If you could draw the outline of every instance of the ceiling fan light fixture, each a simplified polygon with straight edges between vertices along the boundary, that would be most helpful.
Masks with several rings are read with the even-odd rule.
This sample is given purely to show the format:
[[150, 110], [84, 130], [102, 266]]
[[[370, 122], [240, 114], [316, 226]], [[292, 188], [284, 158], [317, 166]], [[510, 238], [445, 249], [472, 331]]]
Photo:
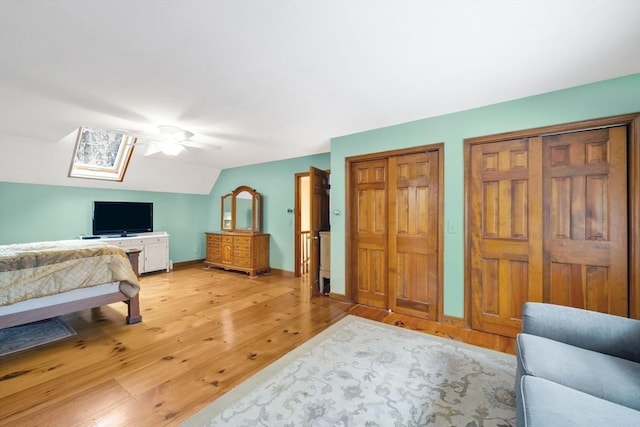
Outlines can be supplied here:
[[176, 156], [186, 150], [185, 147], [177, 143], [161, 143], [163, 144], [159, 144], [159, 150], [164, 154], [170, 156]]
[[143, 144], [148, 144], [148, 147], [145, 156], [161, 153], [170, 156], [176, 156], [187, 150], [188, 147], [194, 146], [198, 147], [197, 143], [193, 143], [189, 140], [195, 135], [194, 133], [175, 126], [162, 125], [164, 126], [156, 126], [160, 135], [148, 136]]
[[189, 139], [194, 136], [194, 133], [180, 128], [175, 126], [159, 126], [160, 133], [162, 134], [164, 140], [168, 142], [173, 141], [181, 142]]

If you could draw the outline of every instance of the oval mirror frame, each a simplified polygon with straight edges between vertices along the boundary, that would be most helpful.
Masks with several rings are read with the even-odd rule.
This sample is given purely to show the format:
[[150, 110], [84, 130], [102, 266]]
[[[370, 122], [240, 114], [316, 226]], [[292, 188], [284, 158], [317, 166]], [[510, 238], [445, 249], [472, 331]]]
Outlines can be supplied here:
[[261, 232], [261, 215], [262, 211], [261, 202], [261, 196], [256, 190], [246, 186], [239, 186], [232, 192], [221, 197], [221, 227], [222, 231], [232, 232], [255, 233]]

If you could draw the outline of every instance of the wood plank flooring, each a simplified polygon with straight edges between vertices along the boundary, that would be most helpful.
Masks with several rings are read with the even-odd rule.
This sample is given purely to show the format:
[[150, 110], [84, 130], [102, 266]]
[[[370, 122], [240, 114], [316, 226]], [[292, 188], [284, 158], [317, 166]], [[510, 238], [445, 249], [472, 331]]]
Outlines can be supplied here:
[[273, 274], [252, 279], [241, 273], [203, 269], [200, 265], [142, 277], [141, 307], [143, 323], [135, 325], [124, 325], [125, 305], [120, 303], [63, 317], [78, 333], [74, 336], [55, 343], [0, 358], [0, 426], [175, 426], [258, 371], [350, 313], [389, 323], [463, 340], [509, 352], [509, 345], [501, 341], [418, 319], [336, 301], [324, 296], [308, 298], [308, 284], [302, 279]]

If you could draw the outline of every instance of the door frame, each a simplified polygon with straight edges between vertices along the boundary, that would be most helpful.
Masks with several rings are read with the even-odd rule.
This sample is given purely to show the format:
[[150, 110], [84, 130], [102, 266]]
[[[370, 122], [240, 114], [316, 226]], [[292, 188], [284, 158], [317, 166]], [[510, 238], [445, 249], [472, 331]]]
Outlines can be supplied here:
[[353, 268], [352, 252], [353, 248], [353, 237], [352, 226], [353, 214], [351, 210], [353, 199], [352, 194], [353, 184], [351, 176], [351, 169], [353, 164], [359, 162], [386, 159], [390, 157], [420, 153], [426, 151], [438, 151], [439, 172], [439, 206], [438, 213], [439, 217], [438, 238], [438, 277], [439, 285], [437, 301], [437, 318], [440, 322], [445, 318], [443, 313], [444, 297], [444, 212], [444, 143], [441, 142], [420, 146], [359, 155], [345, 158], [345, 223], [345, 301], [354, 302], [354, 296], [357, 291], [357, 282], [352, 280]]
[[464, 260], [465, 264], [464, 279], [464, 326], [471, 328], [471, 271], [469, 267], [471, 260], [470, 207], [471, 153], [471, 147], [478, 144], [574, 132], [599, 128], [619, 126], [626, 126], [628, 130], [627, 152], [628, 210], [628, 232], [629, 302], [629, 317], [640, 319], [640, 112], [622, 115], [574, 122], [503, 133], [464, 139], [464, 154], [465, 182], [464, 194], [465, 200], [465, 241]]

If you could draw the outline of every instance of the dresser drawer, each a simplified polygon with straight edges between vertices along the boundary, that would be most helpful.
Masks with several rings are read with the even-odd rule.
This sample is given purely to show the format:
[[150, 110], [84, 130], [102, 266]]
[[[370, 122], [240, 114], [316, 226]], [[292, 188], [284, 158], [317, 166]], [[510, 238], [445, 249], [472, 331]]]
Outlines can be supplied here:
[[234, 258], [240, 257], [241, 258], [250, 258], [250, 252], [243, 250], [237, 250], [235, 247], [233, 253]]
[[251, 262], [250, 258], [246, 257], [234, 257], [234, 264], [240, 267], [251, 267]]
[[234, 246], [235, 244], [246, 245], [250, 245], [251, 241], [251, 238], [242, 236], [243, 237], [235, 236], [234, 239]]
[[236, 242], [234, 242], [233, 249], [234, 247], [234, 251], [242, 251], [249, 252], [250, 250], [250, 245], [248, 244], [239, 244]]
[[221, 253], [207, 253], [206, 260], [206, 261], [215, 262], [221, 262]]

